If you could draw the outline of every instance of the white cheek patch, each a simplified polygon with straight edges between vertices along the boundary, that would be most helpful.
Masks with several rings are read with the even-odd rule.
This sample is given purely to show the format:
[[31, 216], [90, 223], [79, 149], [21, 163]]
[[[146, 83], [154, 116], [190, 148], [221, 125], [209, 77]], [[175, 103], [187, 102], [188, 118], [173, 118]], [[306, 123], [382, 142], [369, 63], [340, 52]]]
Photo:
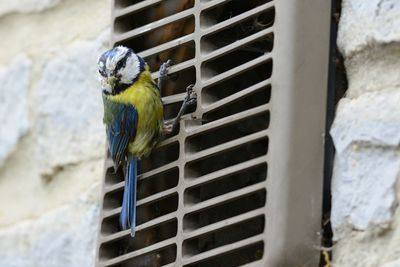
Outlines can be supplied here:
[[127, 58], [126, 62], [125, 67], [120, 69], [117, 73], [121, 76], [120, 81], [125, 84], [129, 84], [133, 82], [136, 79], [140, 72], [140, 63], [139, 59], [137, 55], [133, 53], [131, 53], [131, 55]]

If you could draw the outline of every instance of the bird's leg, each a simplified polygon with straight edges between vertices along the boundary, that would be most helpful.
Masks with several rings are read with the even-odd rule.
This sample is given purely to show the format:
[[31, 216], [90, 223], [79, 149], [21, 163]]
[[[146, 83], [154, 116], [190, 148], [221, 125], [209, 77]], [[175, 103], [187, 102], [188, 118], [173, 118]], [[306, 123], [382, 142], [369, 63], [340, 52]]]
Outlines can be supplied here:
[[167, 60], [167, 61], [163, 63], [160, 67], [159, 72], [158, 84], [157, 84], [160, 91], [162, 90], [163, 85], [164, 85], [167, 78], [168, 72], [169, 69], [172, 63], [172, 61], [171, 60]]
[[174, 133], [179, 123], [181, 116], [184, 114], [188, 107], [189, 107], [197, 102], [197, 96], [195, 92], [193, 91], [194, 85], [192, 84], [186, 88], [186, 96], [179, 111], [177, 116], [172, 123], [169, 124], [164, 126], [164, 133], [166, 134]]

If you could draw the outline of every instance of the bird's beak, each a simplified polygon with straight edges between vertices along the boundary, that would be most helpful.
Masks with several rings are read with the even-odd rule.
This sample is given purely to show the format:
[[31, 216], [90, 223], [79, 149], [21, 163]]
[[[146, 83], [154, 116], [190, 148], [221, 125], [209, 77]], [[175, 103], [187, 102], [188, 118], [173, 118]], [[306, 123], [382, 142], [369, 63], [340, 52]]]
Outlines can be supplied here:
[[102, 89], [107, 92], [111, 94], [118, 85], [118, 80], [117, 78], [113, 76], [108, 76], [110, 77], [103, 77], [101, 80]]
[[113, 76], [109, 76], [111, 77], [106, 78], [106, 82], [111, 88], [115, 88], [117, 85], [118, 81], [116, 77]]

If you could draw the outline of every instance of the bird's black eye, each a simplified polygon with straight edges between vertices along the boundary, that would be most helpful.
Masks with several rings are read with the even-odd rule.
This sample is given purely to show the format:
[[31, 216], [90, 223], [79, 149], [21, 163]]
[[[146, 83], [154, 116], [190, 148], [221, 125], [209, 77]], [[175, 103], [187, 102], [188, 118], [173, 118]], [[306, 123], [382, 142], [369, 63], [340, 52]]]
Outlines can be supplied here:
[[118, 62], [116, 66], [115, 70], [118, 70], [122, 68], [123, 66], [123, 61], [122, 60]]

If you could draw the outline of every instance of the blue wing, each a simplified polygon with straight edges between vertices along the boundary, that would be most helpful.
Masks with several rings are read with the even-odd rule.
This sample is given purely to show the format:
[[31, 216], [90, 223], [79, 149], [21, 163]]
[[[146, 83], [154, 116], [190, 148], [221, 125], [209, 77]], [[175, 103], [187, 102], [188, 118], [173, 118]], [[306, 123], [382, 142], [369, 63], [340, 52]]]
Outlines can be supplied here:
[[107, 124], [106, 131], [108, 142], [109, 151], [114, 161], [115, 167], [116, 169], [123, 162], [129, 142], [133, 141], [136, 134], [138, 115], [136, 109], [132, 105], [118, 104], [111, 109], [113, 110], [108, 110], [108, 112], [112, 112], [112, 120]]
[[127, 105], [111, 101], [107, 97], [103, 95], [104, 107], [104, 116], [103, 120], [106, 126], [106, 131], [108, 142], [109, 151], [114, 161], [115, 167], [115, 171], [118, 169], [119, 165], [123, 163], [126, 155], [127, 166], [125, 176], [125, 184], [122, 204], [120, 216], [120, 225], [123, 230], [130, 228], [132, 237], [135, 235], [136, 217], [136, 209], [137, 161], [133, 155], [127, 155], [127, 149], [129, 144], [134, 138], [136, 134], [138, 115], [136, 109], [131, 105]]

